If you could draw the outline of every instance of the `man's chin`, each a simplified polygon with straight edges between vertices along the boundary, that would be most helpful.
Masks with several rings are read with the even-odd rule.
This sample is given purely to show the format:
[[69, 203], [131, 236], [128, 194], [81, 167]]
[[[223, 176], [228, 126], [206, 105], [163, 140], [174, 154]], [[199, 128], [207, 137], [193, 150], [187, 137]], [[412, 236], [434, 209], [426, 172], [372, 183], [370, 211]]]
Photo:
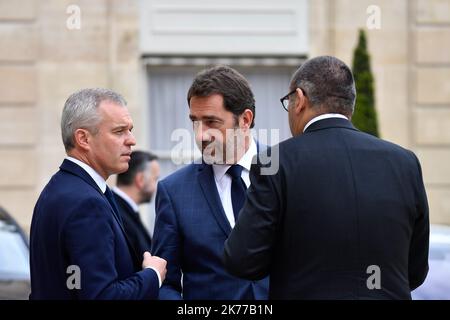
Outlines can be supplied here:
[[207, 164], [223, 164], [224, 162], [224, 158], [221, 152], [220, 148], [215, 148], [215, 144], [206, 144], [208, 145], [203, 145], [201, 151], [202, 151], [202, 155], [203, 161]]
[[152, 194], [150, 195], [146, 195], [146, 196], [142, 198], [141, 203], [145, 204], [146, 203], [150, 203], [152, 199], [153, 195]]
[[118, 166], [116, 174], [122, 173], [127, 171], [129, 167], [128, 161], [125, 162], [120, 164], [122, 165]]
[[215, 158], [216, 157], [210, 156], [212, 155], [207, 155], [203, 154], [202, 156], [203, 160], [203, 162], [210, 165], [212, 164], [216, 164], [217, 162]]

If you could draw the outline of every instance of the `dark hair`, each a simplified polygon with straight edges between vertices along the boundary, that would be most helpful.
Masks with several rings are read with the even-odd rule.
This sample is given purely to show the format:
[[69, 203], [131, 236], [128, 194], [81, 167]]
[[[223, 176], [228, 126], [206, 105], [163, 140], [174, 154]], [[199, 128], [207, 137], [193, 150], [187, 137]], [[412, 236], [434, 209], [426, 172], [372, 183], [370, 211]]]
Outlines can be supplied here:
[[291, 90], [297, 88], [301, 88], [307, 97], [312, 107], [323, 108], [326, 112], [343, 114], [349, 116], [353, 114], [356, 96], [354, 79], [351, 71], [345, 63], [335, 57], [329, 56], [321, 56], [306, 61], [294, 74], [291, 81]]
[[158, 157], [150, 152], [142, 151], [133, 151], [130, 156], [131, 158], [129, 162], [129, 166], [128, 170], [122, 173], [118, 174], [117, 179], [117, 185], [119, 186], [123, 185], [128, 186], [126, 185], [131, 185], [137, 173], [144, 171], [147, 167], [147, 163], [152, 161], [158, 159]]
[[225, 109], [231, 112], [236, 116], [241, 115], [246, 109], [250, 109], [253, 114], [253, 119], [250, 128], [254, 128], [255, 110], [255, 99], [248, 82], [239, 72], [230, 67], [222, 65], [218, 65], [204, 70], [197, 74], [188, 92], [187, 97], [188, 103], [190, 107], [190, 99], [195, 96], [202, 97], [206, 97], [215, 94], [219, 94], [223, 96], [224, 104]]

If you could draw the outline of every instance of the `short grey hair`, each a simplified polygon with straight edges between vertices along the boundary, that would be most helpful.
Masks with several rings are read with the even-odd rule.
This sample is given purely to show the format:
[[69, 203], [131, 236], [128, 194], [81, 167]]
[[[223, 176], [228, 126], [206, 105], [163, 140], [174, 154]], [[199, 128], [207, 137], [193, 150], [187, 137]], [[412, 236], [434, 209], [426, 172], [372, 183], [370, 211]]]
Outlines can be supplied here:
[[312, 107], [321, 108], [323, 111], [331, 113], [338, 113], [350, 116], [353, 114], [356, 97], [356, 90], [353, 75], [350, 69], [343, 61], [331, 56], [321, 56], [306, 61], [294, 74], [291, 81], [291, 90], [300, 87], [308, 99]]
[[78, 91], [69, 96], [65, 103], [62, 114], [61, 123], [61, 130], [63, 143], [66, 151], [69, 151], [75, 147], [74, 138], [75, 131], [80, 128], [85, 129], [95, 135], [98, 131], [97, 125], [102, 120], [98, 112], [98, 108], [101, 102], [106, 101], [112, 102], [121, 106], [126, 106], [127, 102], [121, 95], [109, 89], [97, 88], [86, 88]]

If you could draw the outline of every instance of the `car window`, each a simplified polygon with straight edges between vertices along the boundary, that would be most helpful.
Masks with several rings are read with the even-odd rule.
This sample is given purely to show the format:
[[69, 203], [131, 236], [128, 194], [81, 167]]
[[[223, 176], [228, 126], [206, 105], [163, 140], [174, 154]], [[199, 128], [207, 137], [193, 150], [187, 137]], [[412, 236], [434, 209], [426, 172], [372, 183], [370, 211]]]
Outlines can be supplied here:
[[14, 228], [2, 221], [0, 221], [0, 280], [24, 280], [29, 279], [29, 265], [28, 248], [21, 235]]
[[429, 271], [425, 282], [418, 288], [412, 292], [413, 299], [428, 300], [450, 300], [450, 227], [437, 225], [432, 225], [430, 232], [429, 266]]

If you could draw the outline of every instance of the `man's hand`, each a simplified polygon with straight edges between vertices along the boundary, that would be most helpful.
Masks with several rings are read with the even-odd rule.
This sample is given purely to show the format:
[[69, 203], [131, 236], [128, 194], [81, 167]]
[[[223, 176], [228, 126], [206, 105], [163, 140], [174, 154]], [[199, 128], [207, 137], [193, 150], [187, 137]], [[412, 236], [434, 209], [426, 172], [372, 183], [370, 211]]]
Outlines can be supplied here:
[[166, 268], [167, 262], [167, 261], [157, 256], [153, 256], [147, 251], [145, 251], [143, 257], [144, 257], [142, 265], [143, 269], [144, 268], [152, 267], [158, 271], [161, 278], [161, 282], [163, 282], [165, 278], [167, 270]]

